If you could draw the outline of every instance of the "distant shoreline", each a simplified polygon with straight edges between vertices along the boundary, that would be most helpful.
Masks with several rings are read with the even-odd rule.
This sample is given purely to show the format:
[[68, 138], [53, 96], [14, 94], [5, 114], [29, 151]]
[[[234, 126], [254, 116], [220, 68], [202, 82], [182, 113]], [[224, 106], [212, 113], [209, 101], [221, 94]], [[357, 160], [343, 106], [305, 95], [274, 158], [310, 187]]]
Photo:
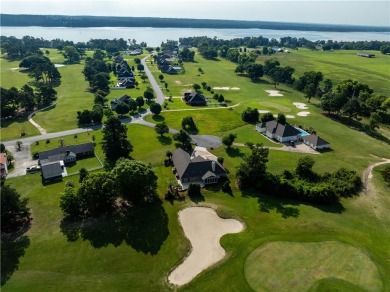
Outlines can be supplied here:
[[221, 29], [261, 29], [284, 30], [309, 31], [344, 32], [390, 32], [390, 27], [380, 26], [335, 25], [324, 24], [294, 23], [259, 21], [225, 20], [207, 19], [161, 18], [151, 17], [122, 17], [100, 16], [77, 16], [55, 15], [29, 15], [23, 14], [19, 15], [9, 14], [0, 14], [2, 27], [28, 27], [32, 26], [45, 27], [65, 27], [70, 28], [107, 27], [143, 27], [166, 28], [198, 28]]

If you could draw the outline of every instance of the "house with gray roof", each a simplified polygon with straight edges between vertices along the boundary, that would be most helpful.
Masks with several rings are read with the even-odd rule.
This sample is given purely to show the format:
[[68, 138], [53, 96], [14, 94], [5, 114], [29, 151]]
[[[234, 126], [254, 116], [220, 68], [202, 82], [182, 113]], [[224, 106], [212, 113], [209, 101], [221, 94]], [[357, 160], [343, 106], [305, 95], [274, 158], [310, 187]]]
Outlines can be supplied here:
[[199, 105], [207, 105], [207, 100], [205, 96], [195, 91], [191, 92], [188, 92], [184, 93], [184, 97], [183, 99], [186, 104], [194, 106]]
[[72, 145], [60, 147], [51, 150], [40, 152], [38, 155], [39, 158], [38, 163], [41, 167], [42, 175], [43, 180], [46, 182], [57, 179], [59, 179], [66, 175], [65, 165], [77, 161], [77, 159], [94, 155], [94, 146], [92, 142], [88, 142], [90, 143], [85, 143], [76, 145]]
[[302, 141], [307, 145], [316, 150], [318, 150], [325, 149], [330, 147], [328, 142], [321, 138], [321, 137], [314, 134], [310, 134], [312, 135], [303, 136], [302, 139]]
[[261, 133], [265, 134], [268, 138], [274, 139], [280, 142], [286, 142], [295, 141], [299, 139], [301, 133], [299, 130], [292, 126], [288, 124], [284, 125], [279, 123], [274, 120], [269, 122], [261, 123], [256, 125], [256, 130]]
[[225, 177], [227, 173], [223, 166], [217, 161], [204, 158], [201, 156], [196, 156], [191, 158], [189, 154], [180, 148], [179, 148], [172, 154], [172, 159], [174, 166], [174, 173], [176, 174], [176, 178], [180, 181], [183, 186], [189, 183], [198, 183], [202, 185], [212, 184], [218, 182], [220, 178]]

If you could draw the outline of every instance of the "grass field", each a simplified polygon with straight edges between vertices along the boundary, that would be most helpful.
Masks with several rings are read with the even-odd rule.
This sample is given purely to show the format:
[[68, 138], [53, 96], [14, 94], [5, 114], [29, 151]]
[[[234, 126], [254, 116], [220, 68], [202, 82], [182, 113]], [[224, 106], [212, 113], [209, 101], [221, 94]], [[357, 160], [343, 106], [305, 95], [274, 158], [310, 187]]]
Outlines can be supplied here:
[[299, 50], [292, 50], [290, 54], [275, 54], [271, 56], [260, 56], [258, 60], [262, 62], [267, 59], [274, 58], [279, 60], [282, 66], [290, 66], [296, 69], [295, 73], [295, 77], [301, 76], [305, 71], [321, 71], [324, 75], [324, 79], [330, 78], [335, 85], [344, 80], [352, 79], [368, 85], [375, 90], [376, 93], [390, 96], [390, 90], [388, 83], [390, 72], [390, 55], [384, 55], [377, 51], [366, 51], [375, 54], [375, 58], [366, 58], [357, 56], [355, 50], [315, 51], [300, 48]]
[[365, 253], [349, 245], [340, 242], [330, 241], [328, 242], [272, 242], [260, 247], [251, 253], [248, 257], [245, 264], [245, 275], [250, 286], [256, 291], [305, 291], [318, 281], [323, 279], [334, 278], [340, 279], [355, 285], [367, 291], [381, 291], [383, 286], [381, 278], [375, 265]]
[[[244, 147], [234, 147], [230, 150], [220, 147], [211, 151], [217, 156], [223, 156], [233, 193], [228, 194], [213, 186], [202, 190], [203, 200], [199, 205], [214, 207], [220, 216], [239, 219], [247, 226], [243, 233], [223, 236], [221, 244], [227, 252], [227, 257], [220, 263], [201, 274], [186, 286], [177, 289], [183, 291], [253, 291], [247, 280], [246, 259], [259, 248], [271, 246], [262, 275], [277, 275], [273, 263], [296, 250], [301, 251], [305, 243], [313, 242], [312, 257], [304, 264], [305, 256], [295, 257], [288, 267], [294, 268], [294, 263], [314, 266], [320, 262], [312, 259], [323, 258], [324, 269], [305, 274], [307, 281], [298, 281], [295, 286], [314, 291], [359, 291], [360, 287], [367, 290], [383, 287], [383, 291], [390, 290], [390, 223], [388, 213], [390, 209], [389, 190], [379, 175], [379, 168], [374, 171], [375, 192], [341, 200], [340, 204], [328, 206], [310, 205], [276, 197], [272, 194], [252, 194], [235, 189], [235, 170], [249, 150]], [[71, 176], [58, 183], [42, 186], [39, 174], [6, 180], [10, 184], [30, 200], [29, 205], [32, 210], [33, 224], [21, 242], [3, 248], [5, 255], [13, 255], [2, 269], [2, 274], [11, 276], [1, 291], [93, 290], [98, 291], [169, 291], [175, 289], [167, 283], [167, 275], [189, 252], [189, 245], [178, 222], [177, 214], [183, 207], [195, 205], [187, 196], [183, 202], [167, 202], [140, 209], [122, 218], [101, 218], [84, 225], [63, 223], [59, 204], [59, 195], [68, 179], [77, 183], [79, 176]], [[185, 64], [186, 75], [166, 76], [171, 92], [178, 96], [183, 87], [173, 81], [179, 81], [183, 84], [205, 81], [213, 86], [241, 87], [238, 91], [220, 91], [232, 104], [241, 103], [237, 108], [225, 109], [172, 112], [164, 112], [159, 116], [146, 118], [153, 122], [165, 120], [170, 127], [180, 129], [182, 117], [192, 115], [199, 129], [199, 134], [213, 134], [221, 137], [230, 132], [237, 133], [237, 143], [260, 142], [268, 146], [276, 146], [253, 131], [255, 125], [248, 125], [241, 120], [241, 111], [249, 106], [295, 115], [298, 111], [291, 102], [306, 102], [302, 94], [284, 86], [278, 86], [284, 97], [269, 97], [264, 91], [274, 87], [265, 79], [256, 84], [233, 73], [235, 65], [225, 60], [207, 61], [196, 55], [196, 63]], [[360, 175], [367, 166], [383, 157], [389, 158], [389, 145], [323, 116], [320, 110], [313, 104], [308, 104], [309, 117], [296, 117], [290, 123], [314, 128], [320, 136], [330, 142], [332, 150], [312, 156], [315, 162], [314, 170], [321, 173], [343, 167], [355, 170]], [[173, 179], [171, 168], [162, 166], [166, 150], [175, 148], [171, 135], [159, 139], [152, 128], [130, 123], [128, 127], [128, 136], [134, 147], [131, 157], [151, 164], [158, 177], [158, 194], [163, 198], [167, 188], [167, 182]], [[270, 150], [268, 169], [275, 174], [286, 169], [293, 169], [302, 154]], [[101, 131], [65, 137], [65, 144], [89, 141], [95, 136], [96, 154], [103, 158], [101, 147]], [[59, 145], [56, 138], [47, 145], [44, 140], [32, 146], [33, 151]], [[357, 274], [351, 272], [357, 262], [366, 273], [356, 281]], [[300, 243], [295, 247], [276, 248], [280, 242]], [[328, 277], [329, 266], [338, 270], [338, 279]], [[327, 254], [323, 242], [338, 242]], [[286, 272], [281, 280], [289, 280], [292, 276]], [[205, 74], [198, 75], [197, 67], [202, 67]], [[340, 267], [333, 260], [339, 253], [344, 256], [338, 256]], [[312, 282], [314, 275], [322, 275]], [[250, 271], [256, 274], [258, 266]]]

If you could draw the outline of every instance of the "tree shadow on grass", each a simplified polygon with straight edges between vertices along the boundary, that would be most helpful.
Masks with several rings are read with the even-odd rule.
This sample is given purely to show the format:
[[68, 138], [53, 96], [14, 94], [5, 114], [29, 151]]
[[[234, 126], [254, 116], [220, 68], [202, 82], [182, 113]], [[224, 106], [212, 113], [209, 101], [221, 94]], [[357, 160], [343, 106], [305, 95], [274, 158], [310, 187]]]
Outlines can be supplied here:
[[157, 122], [161, 122], [165, 121], [165, 118], [163, 116], [159, 115], [152, 115], [152, 117], [153, 121]]
[[126, 207], [112, 214], [93, 219], [75, 221], [69, 218], [64, 218], [61, 222], [60, 227], [63, 234], [67, 237], [68, 241], [73, 242], [81, 238], [88, 241], [95, 248], [99, 248], [106, 247], [111, 244], [116, 248], [124, 242], [139, 252], [147, 254], [156, 255], [169, 234], [168, 225], [168, 217], [164, 209], [160, 200], [148, 204], [130, 208]]
[[171, 137], [167, 136], [158, 136], [157, 138], [162, 145], [171, 145], [173, 140], [172, 139]]
[[13, 273], [19, 269], [19, 259], [25, 255], [25, 250], [29, 247], [30, 243], [29, 237], [23, 234], [31, 227], [30, 223], [25, 226], [18, 232], [14, 234], [2, 234], [1, 237], [1, 286], [3, 286], [11, 277]]
[[205, 199], [201, 192], [197, 193], [199, 194], [191, 195], [189, 195], [190, 200], [196, 204], [200, 204], [198, 203], [203, 202], [205, 201]]
[[260, 197], [262, 198], [258, 198], [259, 208], [260, 211], [263, 212], [268, 213], [272, 210], [274, 210], [282, 216], [283, 218], [287, 218], [291, 217], [295, 218], [299, 217], [300, 213], [299, 209], [295, 207], [290, 206], [286, 206], [281, 203], [280, 200], [270, 197]]
[[237, 157], [244, 157], [245, 155], [244, 153], [240, 151], [240, 149], [235, 147], [233, 148], [229, 147], [231, 148], [227, 148], [226, 151], [227, 155], [230, 157], [236, 158]]

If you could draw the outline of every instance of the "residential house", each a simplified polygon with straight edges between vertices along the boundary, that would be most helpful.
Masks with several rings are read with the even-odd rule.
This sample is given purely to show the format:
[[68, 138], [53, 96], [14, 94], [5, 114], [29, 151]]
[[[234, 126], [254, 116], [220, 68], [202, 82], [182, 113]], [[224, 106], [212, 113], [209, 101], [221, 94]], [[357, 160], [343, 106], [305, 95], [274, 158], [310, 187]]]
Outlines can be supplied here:
[[77, 159], [94, 155], [94, 146], [92, 142], [75, 145], [72, 145], [60, 147], [50, 150], [41, 152], [38, 154], [39, 160], [38, 162], [41, 167], [42, 175], [44, 181], [46, 182], [54, 180], [59, 179], [66, 175], [65, 165], [77, 161]]
[[312, 135], [303, 136], [302, 139], [302, 141], [307, 145], [316, 150], [319, 150], [329, 148], [329, 142], [326, 141], [320, 137], [314, 134], [310, 134]]
[[184, 93], [184, 97], [183, 99], [185, 103], [192, 106], [201, 105], [207, 105], [207, 100], [205, 96], [195, 91], [191, 92]]
[[300, 136], [301, 132], [294, 127], [288, 124], [284, 125], [280, 124], [274, 120], [265, 123], [261, 123], [256, 125], [256, 130], [261, 133], [265, 134], [268, 137], [276, 140], [283, 143], [283, 142], [296, 141]]
[[174, 170], [176, 177], [180, 182], [182, 184], [183, 188], [190, 183], [198, 183], [202, 185], [212, 184], [218, 182], [220, 178], [226, 177], [227, 172], [224, 168], [218, 161], [205, 158], [201, 156], [196, 156], [190, 157], [190, 155], [179, 147], [173, 154], [172, 159], [174, 166]]
[[10, 161], [8, 161], [6, 153], [0, 153], [0, 173], [1, 177], [6, 177], [8, 173], [8, 166], [10, 165]]
[[120, 55], [118, 55], [114, 57], [114, 62], [116, 63], [120, 63], [124, 60], [122, 56]]
[[118, 104], [123, 103], [129, 104], [129, 102], [131, 98], [130, 96], [126, 95], [123, 96], [119, 98], [115, 98], [112, 102], [111, 100], [111, 110], [115, 111], [116, 108]]

